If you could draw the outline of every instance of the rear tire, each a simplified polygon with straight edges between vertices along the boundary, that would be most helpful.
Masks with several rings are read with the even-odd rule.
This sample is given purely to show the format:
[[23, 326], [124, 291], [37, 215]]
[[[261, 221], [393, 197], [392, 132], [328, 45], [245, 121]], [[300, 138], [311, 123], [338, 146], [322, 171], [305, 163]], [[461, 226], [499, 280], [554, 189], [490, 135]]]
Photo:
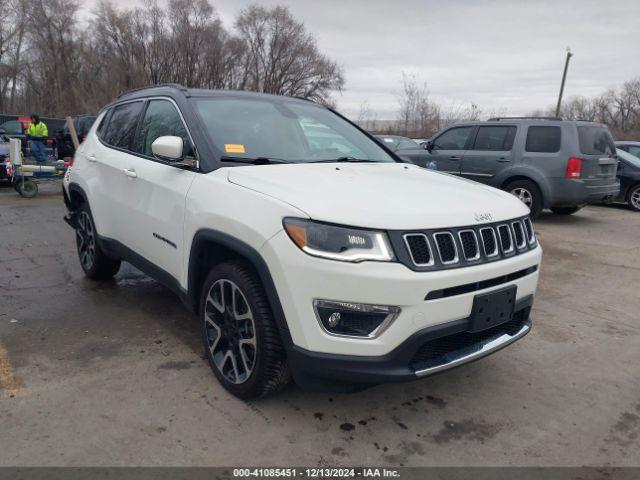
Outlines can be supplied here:
[[249, 265], [241, 261], [231, 261], [214, 266], [209, 273], [203, 285], [200, 303], [200, 316], [205, 353], [215, 375], [224, 388], [237, 397], [243, 399], [251, 399], [265, 396], [283, 389], [290, 381], [291, 377], [285, 353], [273, 315], [263, 287], [258, 277]]
[[629, 191], [627, 198], [627, 202], [630, 208], [635, 211], [640, 211], [640, 184], [639, 184], [632, 187]]
[[533, 220], [539, 215], [542, 210], [542, 195], [539, 189], [535, 183], [529, 180], [517, 180], [504, 185], [503, 189], [522, 201], [530, 210], [530, 216]]
[[82, 268], [86, 276], [95, 280], [107, 280], [112, 278], [119, 270], [121, 262], [110, 258], [102, 251], [98, 242], [97, 232], [95, 226], [90, 210], [87, 204], [83, 202], [76, 212], [76, 242], [79, 260]]
[[581, 209], [583, 207], [552, 207], [551, 210], [553, 213], [561, 215], [570, 215], [575, 213]]

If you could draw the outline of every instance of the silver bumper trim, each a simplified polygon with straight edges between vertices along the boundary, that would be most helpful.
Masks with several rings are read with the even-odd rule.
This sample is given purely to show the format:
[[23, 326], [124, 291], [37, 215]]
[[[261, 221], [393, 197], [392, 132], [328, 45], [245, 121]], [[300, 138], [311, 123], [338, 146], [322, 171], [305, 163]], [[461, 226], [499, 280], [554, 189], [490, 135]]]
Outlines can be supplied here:
[[461, 365], [485, 356], [498, 350], [518, 340], [526, 335], [531, 329], [531, 322], [526, 322], [519, 331], [512, 335], [507, 334], [503, 334], [487, 341], [482, 345], [480, 349], [469, 354], [464, 354], [445, 363], [439, 365], [416, 371], [415, 375], [419, 377], [429, 375]]

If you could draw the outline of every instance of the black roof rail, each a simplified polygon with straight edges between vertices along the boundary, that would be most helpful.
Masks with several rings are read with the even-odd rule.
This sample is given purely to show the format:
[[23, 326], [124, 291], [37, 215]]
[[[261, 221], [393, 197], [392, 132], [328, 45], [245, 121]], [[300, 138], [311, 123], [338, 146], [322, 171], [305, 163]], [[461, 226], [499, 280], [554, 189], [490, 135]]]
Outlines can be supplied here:
[[535, 120], [543, 120], [560, 121], [564, 120], [560, 117], [548, 116], [515, 116], [513, 117], [493, 117], [488, 120], [489, 121], [513, 120], [524, 120], [528, 119]]
[[141, 87], [121, 92], [117, 97], [118, 100], [125, 95], [148, 89], [159, 88], [163, 87], [174, 88], [178, 89], [182, 91], [187, 91], [187, 88], [182, 85], [175, 83], [164, 83], [158, 84], [148, 85]]

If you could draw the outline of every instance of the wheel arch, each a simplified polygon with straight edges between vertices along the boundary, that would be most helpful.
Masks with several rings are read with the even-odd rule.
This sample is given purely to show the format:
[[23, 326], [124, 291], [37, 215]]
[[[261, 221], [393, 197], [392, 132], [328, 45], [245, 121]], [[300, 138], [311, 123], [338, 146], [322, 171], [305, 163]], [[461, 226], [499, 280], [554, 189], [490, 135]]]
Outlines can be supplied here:
[[88, 203], [88, 198], [85, 191], [78, 184], [74, 183], [70, 183], [68, 187], [68, 197], [65, 191], [64, 197], [65, 203], [68, 209], [73, 212], [83, 203]]
[[500, 189], [505, 190], [507, 185], [513, 182], [522, 180], [531, 182], [537, 187], [540, 192], [541, 196], [541, 201], [543, 208], [548, 207], [547, 200], [549, 197], [547, 188], [543, 187], [543, 183], [528, 175], [518, 173], [516, 174], [512, 174], [507, 178], [500, 184]]
[[187, 300], [189, 308], [198, 314], [200, 298], [202, 291], [202, 285], [211, 267], [216, 264], [233, 259], [245, 261], [250, 265], [261, 280], [277, 325], [283, 345], [287, 348], [293, 344], [282, 306], [272, 277], [266, 262], [258, 251], [246, 243], [226, 233], [211, 229], [201, 229], [194, 235], [189, 254], [187, 282]]

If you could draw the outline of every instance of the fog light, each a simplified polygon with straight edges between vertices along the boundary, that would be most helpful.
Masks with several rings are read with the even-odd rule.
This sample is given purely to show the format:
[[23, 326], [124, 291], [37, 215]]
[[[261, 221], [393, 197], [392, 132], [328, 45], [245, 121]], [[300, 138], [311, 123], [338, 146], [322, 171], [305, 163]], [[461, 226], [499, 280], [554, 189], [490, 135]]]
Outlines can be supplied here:
[[340, 302], [324, 300], [314, 300], [314, 308], [318, 321], [326, 332], [333, 335], [363, 338], [374, 338], [378, 336], [393, 322], [400, 312], [400, 308], [393, 306], [385, 306], [345, 302]]
[[329, 316], [328, 320], [328, 324], [331, 328], [335, 328], [338, 324], [340, 322], [340, 318], [341, 316], [339, 312], [334, 312]]

